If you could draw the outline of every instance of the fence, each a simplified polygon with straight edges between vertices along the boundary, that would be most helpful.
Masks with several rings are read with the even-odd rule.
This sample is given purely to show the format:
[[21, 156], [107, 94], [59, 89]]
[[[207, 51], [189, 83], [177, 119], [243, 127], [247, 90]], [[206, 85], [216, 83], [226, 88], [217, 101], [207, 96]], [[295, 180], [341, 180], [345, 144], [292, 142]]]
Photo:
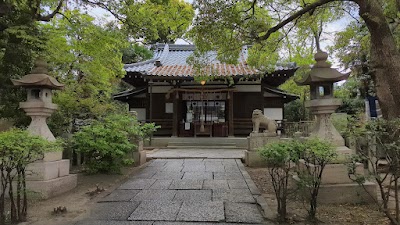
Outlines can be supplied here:
[[293, 137], [296, 132], [301, 132], [303, 137], [308, 137], [310, 134], [314, 125], [314, 121], [308, 121], [292, 122], [288, 122], [284, 121], [286, 122], [282, 122], [282, 136], [289, 137]]

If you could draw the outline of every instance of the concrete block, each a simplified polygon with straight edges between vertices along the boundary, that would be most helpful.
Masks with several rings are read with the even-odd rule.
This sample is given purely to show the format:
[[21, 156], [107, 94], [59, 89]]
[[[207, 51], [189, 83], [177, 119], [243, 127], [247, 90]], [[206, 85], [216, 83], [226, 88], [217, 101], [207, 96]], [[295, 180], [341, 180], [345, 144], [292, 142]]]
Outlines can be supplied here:
[[59, 167], [59, 177], [61, 177], [69, 175], [70, 169], [70, 160], [64, 159], [66, 160], [60, 160], [58, 161]]
[[144, 162], [145, 164], [147, 159], [146, 152], [142, 151], [136, 151], [132, 153], [132, 157], [134, 161], [134, 166], [139, 166], [144, 164]]
[[33, 181], [27, 181], [27, 189], [30, 191], [36, 192], [40, 194], [43, 199], [45, 199], [56, 196], [65, 192], [69, 191], [73, 189], [77, 186], [77, 175], [75, 174], [69, 174], [71, 175], [61, 177], [54, 179], [49, 180]]
[[29, 164], [27, 168], [27, 180], [34, 180], [38, 181], [43, 180], [49, 180], [69, 175], [69, 171], [70, 167], [69, 160], [60, 160], [56, 161], [40, 161], [33, 163]]
[[281, 139], [277, 136], [271, 136], [271, 134], [267, 133], [251, 133], [248, 138], [248, 150], [251, 151], [256, 151], [261, 147], [268, 143], [279, 141]]
[[355, 203], [357, 204], [362, 203], [375, 204], [374, 199], [377, 199], [377, 184], [368, 181], [363, 184], [365, 189], [357, 183], [347, 184], [329, 184], [321, 185], [319, 190], [318, 201], [319, 203], [330, 204], [334, 204]]
[[[327, 164], [325, 168], [322, 175], [322, 184], [351, 184], [355, 182], [350, 179], [349, 180], [348, 174], [347, 165], [343, 164]], [[359, 163], [356, 166], [356, 173], [359, 174], [363, 174], [364, 172], [363, 164]], [[300, 160], [300, 169], [305, 169], [304, 160]], [[308, 165], [312, 168], [316, 166], [312, 164]]]
[[[327, 204], [343, 204], [348, 203], [353, 204], [366, 203], [370, 204], [370, 203], [374, 204], [376, 203], [374, 199], [377, 199], [377, 186], [374, 182], [366, 181], [363, 185], [364, 187], [356, 183], [334, 184], [321, 184], [319, 191], [317, 202]], [[296, 182], [300, 180], [298, 176], [293, 176], [293, 178]], [[308, 191], [302, 195], [309, 196]]]
[[53, 161], [57, 161], [62, 159], [62, 151], [59, 151], [55, 152], [49, 152], [44, 154], [44, 156], [43, 161], [48, 162]]
[[266, 163], [256, 151], [245, 151], [245, 162], [246, 166], [253, 167], [266, 167], [267, 165]]

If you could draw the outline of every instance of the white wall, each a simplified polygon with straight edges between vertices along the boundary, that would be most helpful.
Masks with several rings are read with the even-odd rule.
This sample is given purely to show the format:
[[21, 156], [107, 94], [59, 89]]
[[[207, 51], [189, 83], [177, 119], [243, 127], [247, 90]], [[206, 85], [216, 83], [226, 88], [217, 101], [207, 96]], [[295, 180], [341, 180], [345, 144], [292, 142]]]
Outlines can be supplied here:
[[130, 108], [130, 111], [136, 111], [137, 113], [137, 117], [138, 121], [145, 121], [146, 119], [146, 109], [144, 108]]
[[270, 119], [279, 120], [283, 120], [283, 109], [281, 108], [264, 108], [264, 115], [270, 118]]

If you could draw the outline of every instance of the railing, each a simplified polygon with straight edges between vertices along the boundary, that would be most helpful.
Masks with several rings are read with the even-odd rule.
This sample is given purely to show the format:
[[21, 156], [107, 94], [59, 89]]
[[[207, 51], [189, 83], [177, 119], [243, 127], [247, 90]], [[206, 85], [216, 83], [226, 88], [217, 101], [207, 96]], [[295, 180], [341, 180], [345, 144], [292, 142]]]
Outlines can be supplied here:
[[310, 134], [314, 125], [314, 121], [302, 121], [298, 122], [283, 122], [282, 125], [282, 135], [286, 137], [293, 137], [296, 132], [301, 132], [301, 135], [305, 137], [308, 137]]

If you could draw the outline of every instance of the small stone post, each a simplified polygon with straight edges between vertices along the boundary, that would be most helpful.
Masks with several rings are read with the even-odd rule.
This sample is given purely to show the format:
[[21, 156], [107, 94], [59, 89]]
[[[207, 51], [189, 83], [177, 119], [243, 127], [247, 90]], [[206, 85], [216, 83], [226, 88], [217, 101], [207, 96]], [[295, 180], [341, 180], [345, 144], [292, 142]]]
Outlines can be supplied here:
[[[47, 74], [47, 65], [45, 61], [41, 60], [37, 60], [31, 73], [18, 80], [12, 79], [14, 85], [26, 88], [27, 92], [27, 102], [20, 102], [20, 106], [32, 120], [27, 130], [34, 135], [40, 136], [50, 141], [55, 141], [55, 137], [50, 130], [46, 122], [47, 118], [57, 109], [57, 105], [52, 103], [52, 90], [58, 90], [62, 89], [64, 85], [60, 83], [54, 78]], [[27, 178], [27, 188], [33, 191], [38, 192], [45, 198], [54, 196], [70, 190], [76, 187], [77, 183], [77, 176], [68, 173], [70, 165], [69, 160], [62, 160], [62, 152], [49, 152], [45, 154], [43, 159], [29, 165], [27, 171], [32, 173]]]

